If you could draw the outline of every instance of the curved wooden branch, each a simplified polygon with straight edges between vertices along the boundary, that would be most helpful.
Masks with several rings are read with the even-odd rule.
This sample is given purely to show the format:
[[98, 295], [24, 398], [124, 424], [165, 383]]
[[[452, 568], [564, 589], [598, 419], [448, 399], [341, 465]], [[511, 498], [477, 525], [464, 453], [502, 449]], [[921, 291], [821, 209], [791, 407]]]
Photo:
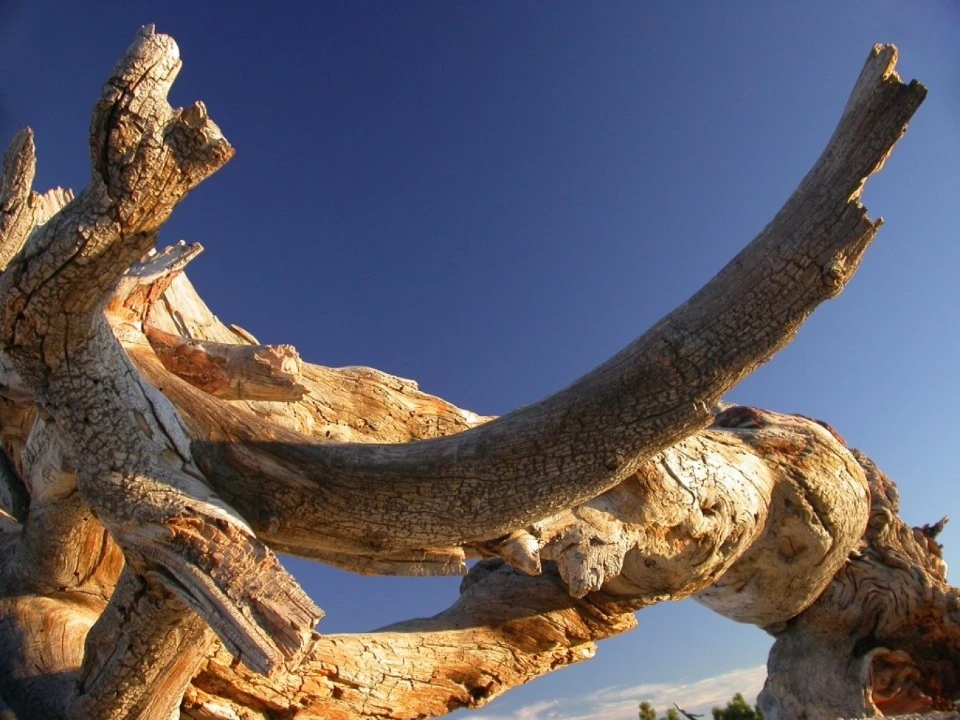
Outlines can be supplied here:
[[242, 707], [246, 717], [259, 719], [294, 714], [303, 720], [392, 719], [434, 717], [461, 707], [479, 707], [511, 688], [559, 668], [592, 658], [597, 651], [595, 641], [633, 629], [637, 623], [632, 612], [642, 605], [596, 595], [574, 600], [553, 569], [538, 577], [528, 577], [497, 563], [477, 567], [466, 580], [461, 597], [451, 608], [429, 619], [404, 622], [370, 634], [317, 637], [298, 666], [263, 679], [231, 666], [228, 655], [219, 652], [198, 675], [184, 700], [184, 717], [196, 720], [225, 720]]
[[[461, 599], [433, 619], [401, 623], [370, 634], [315, 638], [301, 662], [265, 678], [255, 677], [219, 652], [196, 678], [185, 699], [184, 714], [191, 718], [268, 717], [296, 712], [300, 718], [413, 718], [443, 714], [456, 707], [478, 707], [506, 690], [566, 664], [590, 658], [596, 650], [594, 642], [634, 627], [632, 612], [667, 598], [693, 596], [736, 620], [772, 625], [790, 619], [812, 604], [860, 539], [869, 514], [866, 481], [858, 463], [835, 434], [814, 421], [747, 408], [728, 408], [711, 428], [687, 439], [651, 461], [636, 476], [581, 507], [531, 528], [543, 573], [533, 578], [494, 560], [476, 566], [463, 582]], [[589, 594], [570, 593], [571, 576], [590, 577], [590, 569], [604, 568], [617, 553], [617, 569]]]
[[[0, 672], [0, 692], [23, 706], [38, 700], [50, 717], [161, 718], [174, 711], [187, 681], [213, 647], [210, 626], [223, 645], [190, 687], [183, 711], [190, 717], [418, 717], [478, 705], [510, 687], [593, 654], [593, 641], [633, 627], [632, 611], [664, 598], [692, 595], [730, 617], [763, 625], [787, 639], [791, 626], [817, 628], [818, 596], [853, 548], [868, 518], [863, 472], [836, 437], [814, 423], [741, 408], [724, 411], [709, 430], [721, 394], [785, 344], [816, 305], [843, 289], [878, 227], [858, 202], [864, 181], [878, 170], [926, 93], [920, 84], [899, 82], [892, 47], [874, 48], [825, 153], [771, 224], [705, 288], [610, 361], [551, 398], [490, 422], [418, 392], [415, 384], [368, 370], [303, 367], [299, 381], [309, 392], [285, 404], [223, 397], [182, 381], [158, 357], [185, 338], [204, 356], [247, 356], [255, 341], [245, 332], [187, 318], [177, 305], [189, 284], [179, 271], [197, 249], [184, 247], [140, 262], [141, 277], [127, 272], [151, 247], [156, 231], [184, 195], [228, 160], [233, 151], [199, 102], [186, 110], [170, 109], [165, 96], [180, 65], [175, 44], [147, 27], [117, 66], [95, 110], [91, 136], [92, 184], [72, 201], [66, 193], [31, 195], [33, 149], [28, 132], [14, 140], [3, 177], [0, 249], [12, 258], [0, 282], [0, 421], [14, 470], [32, 494], [25, 524], [2, 534], [0, 662], [17, 669], [41, 667], [44, 682]], [[363, 636], [318, 638], [309, 632], [320, 614], [263, 543], [364, 571], [458, 571], [469, 554], [504, 556], [520, 570], [489, 560], [468, 576], [461, 599], [446, 613]], [[56, 590], [37, 581], [60, 577], [63, 567], [40, 556], [34, 524], [48, 519], [56, 533], [83, 532], [109, 551], [90, 560], [86, 586]], [[906, 661], [921, 669], [921, 648], [890, 631], [887, 646], [865, 644], [873, 706], [899, 707]], [[45, 623], [72, 646], [55, 651], [28, 638], [42, 636]], [[123, 550], [127, 567], [107, 606], [103, 603], [121, 570], [103, 527]], [[311, 393], [324, 376], [338, 388], [321, 399]], [[29, 439], [49, 431], [45, 452], [32, 452]], [[920, 603], [953, 612], [935, 593]], [[26, 560], [38, 559], [39, 577], [22, 573]], [[24, 443], [8, 435], [11, 429], [30, 426]], [[223, 363], [228, 379], [244, 372]], [[376, 412], [389, 421], [370, 427]], [[75, 640], [88, 641], [81, 659]]]
[[193, 452], [209, 481], [251, 519], [263, 511], [264, 489], [269, 488], [269, 515], [279, 522], [285, 545], [320, 544], [332, 550], [364, 553], [491, 540], [591, 498], [632, 474], [647, 457], [710, 423], [711, 409], [725, 391], [792, 339], [800, 324], [820, 302], [836, 295], [851, 277], [880, 224], [869, 220], [859, 198], [865, 180], [881, 166], [926, 92], [919, 83], [902, 84], [893, 69], [896, 57], [893, 47], [877, 47], [868, 59], [837, 129], [819, 161], [771, 224], [701, 291], [614, 358], [550, 398], [453, 437], [403, 445], [337, 445], [310, 443], [307, 439], [252, 424], [208, 403], [183, 396], [173, 399], [182, 412], [192, 416]]
[[[168, 217], [177, 203], [194, 187], [228, 161], [234, 152], [199, 102], [186, 110], [175, 111], [166, 103], [166, 94], [181, 65], [174, 41], [145, 28], [112, 73], [95, 108], [91, 131], [91, 156], [94, 172], [93, 182], [71, 204], [68, 211], [60, 212], [29, 240], [17, 265], [0, 278], [0, 294], [3, 298], [2, 329], [6, 349], [16, 358], [18, 372], [35, 375], [59, 368], [71, 351], [90, 342], [103, 307], [126, 270], [152, 247], [155, 232]], [[5, 236], [4, 246], [15, 240]]]
[[575, 597], [600, 589], [620, 597], [680, 599], [694, 593], [697, 600], [731, 619], [765, 627], [790, 619], [814, 602], [860, 540], [867, 520], [868, 496], [864, 474], [845, 445], [818, 422], [745, 407], [730, 407], [719, 414], [711, 427], [674, 445], [644, 465], [635, 477], [571, 511], [531, 527], [542, 558], [554, 560]]

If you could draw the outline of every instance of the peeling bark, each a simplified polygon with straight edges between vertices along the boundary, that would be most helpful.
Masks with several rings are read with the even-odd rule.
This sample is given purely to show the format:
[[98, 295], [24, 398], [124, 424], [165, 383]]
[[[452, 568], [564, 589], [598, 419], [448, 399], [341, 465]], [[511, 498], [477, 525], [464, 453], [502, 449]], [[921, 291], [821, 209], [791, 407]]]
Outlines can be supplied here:
[[[891, 45], [872, 51], [825, 152], [772, 223], [703, 289], [616, 356], [561, 392], [502, 418], [484, 418], [420, 391], [416, 383], [368, 368], [331, 369], [303, 362], [290, 346], [262, 346], [242, 328], [222, 324], [196, 294], [182, 270], [202, 248], [183, 244], [155, 252], [157, 231], [183, 197], [234, 154], [202, 104], [174, 110], [165, 97], [181, 65], [175, 43], [145, 27], [113, 71], [94, 110], [90, 144], [93, 179], [83, 191], [32, 192], [36, 152], [29, 129], [17, 134], [5, 155], [0, 190], [0, 477], [0, 695], [25, 717], [165, 720], [169, 718], [419, 718], [482, 705], [512, 687], [593, 655], [596, 641], [635, 627], [634, 612], [655, 602], [691, 596], [730, 618], [764, 627], [777, 638], [762, 701], [769, 717], [819, 718], [947, 708], [960, 694], [960, 599], [947, 582], [932, 526], [911, 531], [898, 520], [894, 485], [828, 427], [805, 418], [719, 405], [722, 394], [788, 342], [815, 306], [841, 292], [879, 227], [858, 201], [865, 181], [882, 166], [926, 92], [920, 84], [900, 82]], [[369, 574], [462, 574], [476, 557], [456, 603], [438, 615], [359, 635], [319, 636], [312, 629], [322, 614], [277, 561], [278, 550]]]

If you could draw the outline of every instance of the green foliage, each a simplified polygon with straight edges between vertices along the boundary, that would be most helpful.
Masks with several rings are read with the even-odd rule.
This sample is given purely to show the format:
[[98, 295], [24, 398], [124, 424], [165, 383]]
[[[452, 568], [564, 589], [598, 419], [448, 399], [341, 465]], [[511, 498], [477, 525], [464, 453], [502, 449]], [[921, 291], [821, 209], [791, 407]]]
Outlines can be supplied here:
[[[764, 716], [758, 707], [749, 705], [741, 693], [737, 693], [727, 704], [726, 708], [714, 707], [712, 713], [713, 720], [764, 720]], [[656, 710], [649, 702], [643, 701], [638, 708], [638, 720], [658, 720]], [[659, 720], [684, 720], [683, 716], [674, 708], [670, 708]]]
[[758, 707], [749, 705], [743, 697], [741, 693], [737, 693], [727, 705], [726, 708], [713, 707], [712, 712], [713, 720], [763, 720], [763, 715]]
[[[639, 706], [639, 720], [657, 720], [657, 710], [648, 702], [642, 702]], [[681, 715], [675, 708], [669, 708], [665, 715], [661, 716], [660, 720], [683, 720]]]

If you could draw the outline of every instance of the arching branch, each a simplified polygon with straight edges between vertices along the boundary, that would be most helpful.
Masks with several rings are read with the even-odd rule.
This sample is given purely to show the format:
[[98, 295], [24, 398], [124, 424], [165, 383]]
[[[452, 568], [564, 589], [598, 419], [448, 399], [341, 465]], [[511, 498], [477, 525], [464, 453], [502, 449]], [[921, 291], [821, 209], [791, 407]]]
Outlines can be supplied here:
[[[7, 154], [0, 193], [0, 259], [9, 263], [0, 278], [0, 430], [12, 475], [5, 481], [0, 597], [0, 693], [12, 702], [58, 718], [159, 719], [173, 712], [192, 675], [184, 707], [190, 717], [418, 717], [482, 703], [510, 687], [593, 654], [593, 641], [633, 627], [632, 611], [662, 599], [693, 596], [728, 616], [784, 634], [806, 622], [816, 633], [819, 604], [855, 562], [847, 560], [868, 521], [868, 495], [862, 467], [835, 435], [811, 421], [741, 408], [715, 413], [723, 393], [790, 341], [813, 309], [845, 287], [878, 228], [858, 200], [866, 179], [880, 168], [926, 93], [921, 84], [900, 82], [892, 46], [873, 49], [826, 151], [769, 226], [703, 289], [609, 361], [551, 397], [499, 419], [483, 418], [420, 392], [416, 384], [365, 368], [330, 369], [300, 363], [292, 349], [275, 350], [264, 364], [250, 334], [215, 321], [180, 272], [199, 248], [183, 245], [148, 257], [160, 226], [184, 196], [227, 161], [233, 152], [202, 104], [173, 110], [165, 98], [181, 63], [174, 41], [146, 27], [114, 70], [94, 111], [91, 136], [92, 183], [75, 198], [63, 191], [32, 194], [34, 154], [30, 132], [18, 135]], [[471, 555], [487, 559], [469, 574], [460, 600], [439, 616], [360, 636], [317, 638], [311, 631], [321, 612], [282, 568], [271, 547], [365, 572], [460, 573]], [[866, 644], [873, 705], [894, 707], [896, 667], [905, 657], [924, 673], [923, 653], [891, 630], [883, 646]], [[45, 554], [50, 538], [90, 547], [72, 580], [61, 559]], [[798, 691], [783, 680], [780, 699]], [[936, 592], [922, 602], [939, 609]], [[61, 639], [57, 648], [35, 638]]]
[[[271, 517], [281, 528], [273, 536], [289, 548], [319, 545], [329, 550], [367, 553], [490, 540], [595, 496], [633, 474], [644, 459], [710, 423], [713, 406], [729, 388], [791, 340], [801, 324], [819, 303], [838, 294], [855, 270], [881, 222], [870, 220], [859, 200], [865, 180], [883, 164], [926, 92], [919, 83], [903, 84], [894, 71], [895, 49], [877, 46], [868, 59], [830, 143], [792, 197], [759, 236], [695, 296], [606, 363], [553, 396], [456, 436], [402, 445], [341, 445], [320, 443], [247, 421], [209, 399], [170, 383], [166, 391], [191, 424], [193, 452], [209, 481], [263, 533], [257, 514]], [[264, 509], [264, 489], [268, 489], [269, 507]]]

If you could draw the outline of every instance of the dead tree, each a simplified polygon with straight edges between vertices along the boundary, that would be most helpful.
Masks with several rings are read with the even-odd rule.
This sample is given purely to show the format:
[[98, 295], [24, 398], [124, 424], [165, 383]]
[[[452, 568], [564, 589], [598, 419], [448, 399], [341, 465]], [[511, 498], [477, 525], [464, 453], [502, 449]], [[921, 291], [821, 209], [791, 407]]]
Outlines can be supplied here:
[[[635, 611], [662, 600], [693, 596], [726, 616], [763, 627], [776, 638], [761, 703], [768, 718], [828, 718], [947, 708], [960, 694], [960, 597], [947, 583], [934, 528], [909, 529], [898, 518], [895, 485], [828, 427], [810, 419], [721, 404], [725, 392], [788, 343], [815, 307], [843, 290], [879, 227], [859, 201], [864, 182], [881, 167], [926, 93], [921, 84], [900, 82], [893, 46], [873, 48], [826, 150], [772, 223], [703, 289], [610, 360], [554, 396], [497, 419], [478, 416], [420, 391], [415, 383], [366, 368], [332, 369], [304, 363], [290, 346], [266, 346], [213, 316], [182, 273], [199, 246], [153, 250], [159, 230], [181, 198], [230, 159], [234, 152], [201, 103], [173, 110], [165, 98], [181, 64], [174, 41], [145, 27], [112, 72], [92, 113], [90, 185], [75, 196], [68, 191], [31, 192], [36, 153], [29, 129], [16, 135], [4, 159], [0, 223], [0, 426], [5, 461], [0, 466], [0, 694], [22, 719], [419, 718], [479, 705], [517, 685], [593, 655], [596, 641], [633, 628]], [[322, 613], [278, 562], [277, 550], [368, 574], [457, 574], [475, 557], [457, 602], [439, 615], [356, 636], [315, 634]]]

